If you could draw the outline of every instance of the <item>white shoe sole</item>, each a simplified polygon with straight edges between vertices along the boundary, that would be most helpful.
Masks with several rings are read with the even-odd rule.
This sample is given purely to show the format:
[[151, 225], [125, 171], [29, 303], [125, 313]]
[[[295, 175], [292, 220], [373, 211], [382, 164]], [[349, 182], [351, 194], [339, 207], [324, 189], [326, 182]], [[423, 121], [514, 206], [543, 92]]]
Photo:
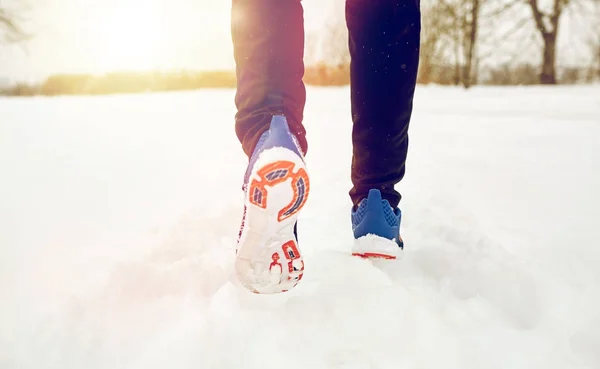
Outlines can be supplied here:
[[294, 234], [294, 228], [299, 212], [306, 203], [310, 187], [308, 175], [302, 158], [289, 149], [278, 147], [261, 152], [251, 172], [245, 194], [245, 212], [244, 223], [238, 244], [235, 265], [237, 278], [243, 286], [254, 293], [269, 294], [285, 292], [295, 287], [302, 278], [304, 270], [304, 262]]
[[403, 251], [394, 240], [391, 240], [371, 234], [355, 239], [352, 249], [352, 255], [370, 259], [372, 258], [387, 259], [402, 259], [403, 255]]

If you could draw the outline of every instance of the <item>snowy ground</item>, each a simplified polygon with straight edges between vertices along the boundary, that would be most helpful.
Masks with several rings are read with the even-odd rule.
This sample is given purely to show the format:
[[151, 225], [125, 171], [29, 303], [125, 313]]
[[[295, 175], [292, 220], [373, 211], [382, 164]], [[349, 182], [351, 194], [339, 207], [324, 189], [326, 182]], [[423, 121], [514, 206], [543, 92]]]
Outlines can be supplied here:
[[600, 86], [569, 88], [491, 88], [468, 91], [436, 87], [418, 88], [406, 180], [398, 187], [403, 193], [405, 256], [400, 262], [368, 261], [349, 256], [351, 237], [349, 218], [349, 166], [351, 154], [348, 89], [309, 89], [306, 119], [310, 147], [307, 159], [312, 180], [312, 194], [300, 220], [300, 241], [306, 257], [306, 276], [295, 290], [278, 296], [256, 296], [236, 287], [232, 271], [235, 239], [241, 215], [241, 181], [246, 162], [233, 132], [233, 90], [102, 97], [67, 97], [0, 100], [0, 369], [237, 368], [384, 368], [531, 369], [600, 368]]

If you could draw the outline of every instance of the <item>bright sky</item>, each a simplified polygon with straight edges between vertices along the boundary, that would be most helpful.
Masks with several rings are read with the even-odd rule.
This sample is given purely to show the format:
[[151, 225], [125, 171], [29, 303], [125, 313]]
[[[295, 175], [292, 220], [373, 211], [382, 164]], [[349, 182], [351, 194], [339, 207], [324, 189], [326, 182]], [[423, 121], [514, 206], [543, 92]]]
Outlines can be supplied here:
[[[0, 48], [0, 78], [8, 76], [12, 80], [36, 80], [54, 73], [101, 73], [112, 70], [184, 68], [188, 69], [233, 68], [233, 61], [230, 28], [230, 14], [231, 0], [28, 0], [30, 9], [27, 14], [31, 21], [31, 27], [36, 37], [26, 44], [24, 50], [14, 46]], [[307, 32], [317, 31], [332, 13], [331, 8], [341, 0], [303, 0]]]
[[[102, 73], [115, 70], [184, 69], [194, 70], [234, 68], [230, 30], [230, 14], [231, 0], [0, 0], [1, 7], [12, 3], [27, 4], [29, 9], [24, 15], [30, 20], [28, 27], [35, 37], [21, 47], [11, 46], [0, 46], [0, 86], [3, 82], [26, 81], [36, 81], [56, 73]], [[343, 9], [345, 0], [303, 0], [307, 36], [311, 33], [318, 33], [327, 22], [343, 21]], [[566, 11], [561, 23], [559, 60], [579, 61], [586, 52], [584, 40], [572, 36], [581, 34], [581, 9], [578, 15], [570, 21], [570, 12]], [[518, 55], [524, 55], [536, 64], [539, 60], [539, 46], [515, 33], [513, 42], [505, 42], [499, 47], [494, 43], [487, 45], [494, 53], [493, 59], [500, 62]], [[486, 21], [488, 33], [499, 37], [513, 26], [510, 19], [498, 21], [502, 24], [491, 24]], [[595, 32], [588, 26], [582, 29], [589, 36]], [[600, 2], [594, 11], [600, 16]], [[531, 12], [527, 7], [522, 7], [520, 11]], [[527, 26], [532, 29], [533, 21]]]

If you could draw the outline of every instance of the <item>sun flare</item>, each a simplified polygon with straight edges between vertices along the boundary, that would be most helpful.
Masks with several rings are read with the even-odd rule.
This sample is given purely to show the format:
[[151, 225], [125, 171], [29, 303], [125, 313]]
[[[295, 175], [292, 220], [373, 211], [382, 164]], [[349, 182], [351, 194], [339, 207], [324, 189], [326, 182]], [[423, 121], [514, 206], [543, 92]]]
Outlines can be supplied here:
[[[231, 16], [231, 3], [214, 0], [180, 0], [186, 2], [178, 7], [165, 0], [105, 0], [86, 9], [85, 19], [78, 20], [82, 34], [78, 38], [83, 60], [82, 69], [97, 74], [116, 72], [140, 72], [179, 69], [190, 69], [231, 68], [233, 63], [232, 47], [230, 34]], [[330, 12], [331, 5], [316, 12], [316, 4], [307, 2], [306, 9], [305, 25], [307, 33], [316, 33]]]
[[159, 68], [161, 63], [161, 54], [164, 46], [169, 39], [168, 29], [165, 25], [166, 20], [160, 8], [156, 3], [139, 0], [128, 0], [123, 4], [107, 11], [100, 17], [96, 17], [97, 21], [93, 28], [89, 38], [90, 42], [94, 42], [96, 46], [95, 56], [93, 61], [94, 69], [101, 72], [129, 70], [149, 70]]

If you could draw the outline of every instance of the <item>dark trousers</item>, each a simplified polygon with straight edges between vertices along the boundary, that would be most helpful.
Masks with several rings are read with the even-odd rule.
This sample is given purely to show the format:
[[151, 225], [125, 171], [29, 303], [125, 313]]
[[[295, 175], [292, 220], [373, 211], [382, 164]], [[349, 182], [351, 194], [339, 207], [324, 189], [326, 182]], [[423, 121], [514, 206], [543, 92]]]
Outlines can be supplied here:
[[[346, 20], [349, 33], [349, 49], [351, 57], [351, 102], [353, 151], [351, 176], [353, 187], [349, 193], [355, 205], [373, 188], [379, 189], [392, 206], [397, 206], [402, 196], [393, 188], [404, 176], [408, 145], [408, 125], [411, 117], [418, 65], [421, 21], [419, 0], [346, 0]], [[236, 116], [236, 132], [246, 154], [250, 156], [261, 134], [267, 130], [273, 114], [282, 114], [287, 117], [291, 130], [297, 137], [304, 152], [308, 148], [302, 123], [306, 97], [304, 81], [304, 26], [303, 11], [300, 0], [232, 0], [232, 36], [238, 84], [235, 102], [238, 110]]]

